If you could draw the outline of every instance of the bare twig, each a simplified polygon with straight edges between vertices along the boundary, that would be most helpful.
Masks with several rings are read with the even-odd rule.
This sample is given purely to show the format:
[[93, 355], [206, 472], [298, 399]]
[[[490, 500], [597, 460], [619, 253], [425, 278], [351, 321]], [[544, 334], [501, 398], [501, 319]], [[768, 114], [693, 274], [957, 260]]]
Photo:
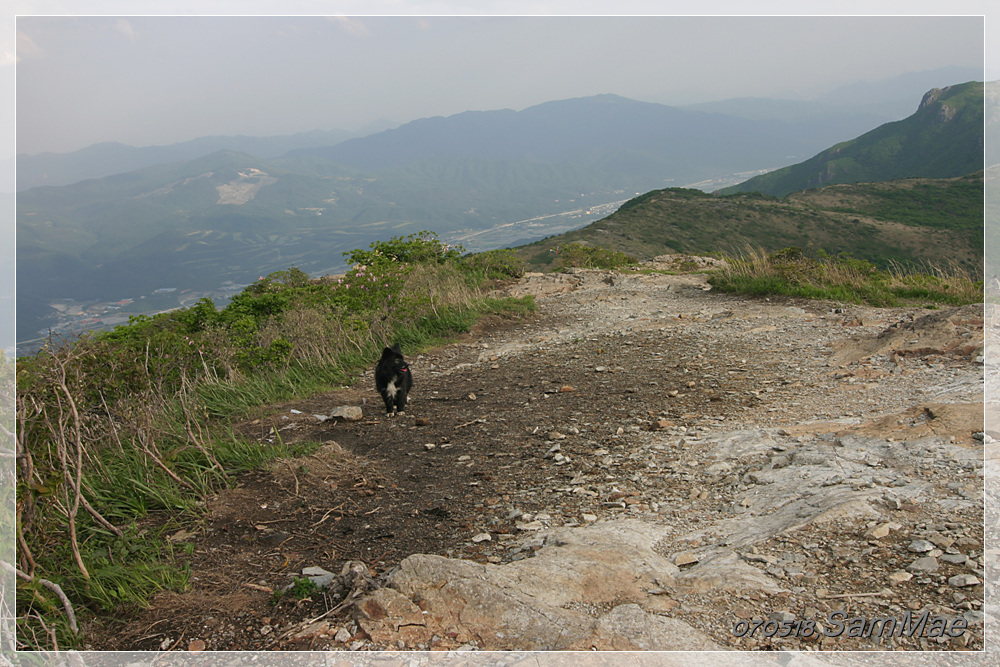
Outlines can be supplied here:
[[[80, 505], [80, 478], [82, 474], [82, 452], [83, 448], [79, 414], [67, 381], [65, 361], [59, 359], [57, 355], [52, 355], [58, 369], [58, 387], [66, 397], [73, 423], [73, 436], [72, 441], [76, 447], [76, 483], [69, 482], [73, 489], [73, 500], [70, 504], [69, 489], [63, 487], [67, 503], [67, 515], [71, 546], [75, 561], [85, 579], [90, 580], [90, 575], [80, 554], [75, 521]], [[65, 480], [73, 480], [69, 469], [67, 445], [71, 440], [65, 432], [65, 420], [62, 400], [57, 395], [57, 402], [59, 409], [57, 449], [59, 453]]]
[[290, 463], [286, 459], [284, 462], [288, 468], [292, 475], [295, 483], [294, 496], [299, 497], [299, 481], [294, 469]]
[[[167, 466], [162, 461], [150, 448], [146, 443], [146, 439], [141, 432], [139, 436], [141, 444], [144, 453], [152, 459], [152, 461], [177, 483], [191, 490], [196, 490], [192, 484], [181, 478]], [[155, 442], [153, 447], [155, 450]]]
[[[59, 585], [44, 578], [38, 578], [37, 581], [46, 588], [53, 592], [61, 601], [65, 612], [67, 616], [70, 628], [75, 634], [79, 633], [76, 617], [71, 603]], [[32, 576], [25, 573], [11, 565], [5, 561], [0, 560], [0, 568], [15, 575], [23, 580], [31, 582], [35, 580]]]
[[331, 513], [342, 509], [344, 503], [342, 503], [334, 508], [329, 509], [319, 521], [315, 523], [310, 525], [310, 528], [314, 528], [324, 523]]

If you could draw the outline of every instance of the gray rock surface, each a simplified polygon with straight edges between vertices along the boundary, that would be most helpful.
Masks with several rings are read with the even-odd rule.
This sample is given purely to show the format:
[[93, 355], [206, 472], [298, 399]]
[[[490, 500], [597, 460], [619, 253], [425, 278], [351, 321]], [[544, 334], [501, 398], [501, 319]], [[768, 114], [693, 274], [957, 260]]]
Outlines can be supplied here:
[[[699, 336], [702, 344], [683, 359], [651, 358], [657, 363], [684, 364], [692, 371], [687, 385], [656, 388], [667, 401], [686, 392], [724, 391], [722, 378], [739, 376], [747, 355], [777, 348], [798, 350], [795, 363], [775, 367], [747, 396], [787, 397], [767, 412], [702, 416], [702, 427], [676, 427], [667, 416], [643, 415], [604, 424], [607, 435], [584, 446], [594, 426], [568, 423], [540, 427], [547, 465], [561, 465], [574, 498], [592, 496], [600, 503], [577, 515], [546, 512], [546, 520], [520, 518], [520, 533], [492, 540], [488, 565], [421, 554], [405, 559], [381, 593], [412, 614], [412, 605], [422, 610], [421, 638], [447, 637], [485, 649], [704, 650], [710, 648], [760, 649], [894, 649], [963, 648], [982, 646], [983, 624], [974, 626], [967, 635], [932, 645], [920, 638], [887, 640], [735, 636], [735, 624], [776, 614], [819, 622], [849, 602], [852, 613], [868, 617], [927, 609], [944, 616], [993, 619], [976, 573], [962, 557], [997, 554], [987, 548], [977, 518], [983, 515], [983, 473], [995, 465], [998, 428], [984, 422], [983, 307], [929, 313], [813, 303], [798, 306], [709, 295], [703, 276], [629, 275], [579, 271], [560, 275], [530, 274], [509, 293], [534, 295], [558, 326], [481, 342], [477, 364], [495, 368], [522, 355], [541, 354], [583, 340], [656, 349], [656, 340], [677, 335]], [[396, 620], [361, 616], [360, 623], [387, 639]], [[611, 359], [593, 365], [596, 375], [613, 377], [618, 370]]]

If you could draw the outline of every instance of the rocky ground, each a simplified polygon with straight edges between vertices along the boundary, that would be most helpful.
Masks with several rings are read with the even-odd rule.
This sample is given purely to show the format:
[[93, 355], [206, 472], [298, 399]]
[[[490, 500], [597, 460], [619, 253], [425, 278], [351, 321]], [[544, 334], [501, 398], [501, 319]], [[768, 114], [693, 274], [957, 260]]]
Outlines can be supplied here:
[[[984, 474], [996, 468], [998, 426], [984, 420], [983, 306], [944, 311], [869, 308], [818, 302], [735, 298], [707, 290], [703, 274], [583, 272], [527, 276], [509, 292], [536, 294], [541, 312], [531, 322], [486, 322], [456, 344], [409, 359], [414, 378], [411, 408], [402, 416], [385, 417], [369, 373], [350, 387], [275, 408], [272, 415], [238, 427], [251, 438], [322, 441], [325, 447], [303, 459], [281, 461], [212, 499], [203, 522], [170, 538], [191, 548], [191, 590], [159, 595], [149, 609], [126, 621], [94, 625], [90, 648], [102, 650], [678, 650], [982, 650], [998, 611], [984, 604], [984, 581], [996, 579], [996, 545], [984, 544], [984, 526], [996, 534], [995, 497], [984, 520]], [[892, 637], [871, 629], [871, 620], [906, 617], [940, 630]]]

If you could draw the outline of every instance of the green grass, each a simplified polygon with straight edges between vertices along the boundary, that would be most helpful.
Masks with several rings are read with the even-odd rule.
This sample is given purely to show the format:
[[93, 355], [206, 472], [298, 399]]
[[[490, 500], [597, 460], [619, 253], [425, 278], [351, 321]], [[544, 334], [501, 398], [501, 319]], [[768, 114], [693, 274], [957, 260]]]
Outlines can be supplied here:
[[[18, 594], [18, 646], [34, 649], [78, 647], [84, 638], [70, 634], [61, 608], [37, 582], [38, 576], [59, 583], [83, 618], [141, 606], [155, 591], [186, 586], [185, 554], [173, 552], [162, 533], [196, 523], [208, 495], [231, 484], [239, 474], [260, 468], [276, 458], [302, 456], [320, 445], [251, 442], [239, 437], [230, 425], [267, 410], [267, 406], [339, 387], [376, 362], [383, 345], [399, 341], [410, 354], [447, 342], [486, 314], [519, 319], [536, 311], [533, 299], [486, 298], [484, 288], [521, 276], [524, 266], [507, 250], [464, 257], [426, 232], [372, 245], [370, 251], [353, 251], [354, 266], [344, 277], [313, 280], [296, 268], [277, 272], [250, 286], [219, 311], [209, 300], [155, 317], [135, 317], [128, 325], [20, 360], [17, 375], [19, 433], [32, 466], [19, 468], [17, 528], [26, 546], [18, 566], [33, 570], [36, 581], [19, 583]], [[75, 501], [76, 479], [91, 511]], [[157, 525], [159, 532], [128, 527]]]
[[925, 307], [956, 306], [983, 301], [983, 284], [958, 267], [947, 271], [926, 267], [924, 271], [894, 267], [887, 270], [879, 268], [869, 262], [842, 255], [833, 257], [821, 252], [817, 257], [807, 257], [797, 248], [787, 248], [779, 252], [769, 253], [761, 249], [748, 249], [740, 255], [730, 258], [728, 268], [717, 270], [709, 279], [710, 285], [722, 292], [758, 296], [783, 296], [871, 305], [876, 307], [917, 306]]
[[784, 199], [751, 193], [721, 196], [674, 188], [653, 191], [632, 199], [611, 215], [582, 228], [513, 249], [534, 270], [559, 270], [563, 248], [578, 245], [623, 253], [640, 260], [668, 254], [708, 255], [714, 253], [739, 254], [747, 245], [774, 252], [790, 246], [822, 248], [833, 254], [846, 253], [886, 269], [895, 264], [917, 267], [927, 263], [940, 266], [958, 264], [970, 272], [981, 272], [983, 260], [983, 173], [952, 179], [911, 179], [888, 182], [846, 184], [795, 193]]

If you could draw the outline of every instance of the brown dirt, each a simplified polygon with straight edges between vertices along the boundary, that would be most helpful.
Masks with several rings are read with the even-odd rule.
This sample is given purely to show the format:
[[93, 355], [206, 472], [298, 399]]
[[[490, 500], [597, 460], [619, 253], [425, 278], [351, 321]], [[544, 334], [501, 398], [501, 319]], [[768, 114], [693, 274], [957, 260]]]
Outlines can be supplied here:
[[[304, 567], [320, 566], [336, 574], [347, 561], [363, 561], [373, 577], [381, 577], [408, 555], [422, 552], [497, 564], [526, 556], [506, 539], [516, 534], [517, 512], [553, 514], [553, 525], [585, 524], [584, 515], [655, 512], [653, 488], [669, 482], [676, 526], [700, 520], [683, 512], [683, 499], [708, 477], [694, 470], [687, 481], [651, 475], [644, 457], [619, 456], [606, 486], [596, 493], [572, 492], [578, 476], [596, 472], [594, 459], [628, 452], [629, 442], [652, 430], [797, 424], [802, 421], [866, 416], [909, 407], [913, 389], [927, 379], [901, 374], [874, 378], [826, 368], [827, 340], [857, 332], [843, 323], [862, 316], [883, 325], [902, 316], [897, 310], [829, 315], [831, 305], [791, 301], [749, 302], [705, 292], [689, 276], [623, 279], [616, 276], [586, 292], [585, 276], [568, 287], [540, 287], [542, 309], [538, 317], [520, 324], [491, 319], [452, 345], [408, 359], [414, 378], [411, 407], [403, 416], [385, 417], [369, 372], [352, 386], [276, 407], [264, 418], [235, 426], [248, 439], [325, 443], [310, 456], [275, 462], [270, 469], [249, 474], [208, 501], [204, 518], [174, 539], [192, 544], [190, 589], [156, 595], [150, 607], [118, 620], [105, 619], [88, 627], [88, 649], [120, 651], [204, 648], [208, 650], [345, 649], [364, 636], [333, 639], [348, 611], [330, 612], [339, 602], [320, 592], [302, 600], [276, 596]], [[316, 419], [338, 405], [363, 405], [361, 422]], [[331, 623], [329, 633], [295, 634], [309, 621], [322, 617]], [[927, 372], [942, 374], [970, 361], [948, 358]], [[569, 460], [563, 466], [553, 462], [553, 442]], [[486, 531], [494, 537], [477, 543], [470, 538]], [[600, 306], [600, 318], [583, 312]], [[843, 571], [847, 581], [858, 575], [848, 568]], [[643, 289], [663, 289], [653, 297]]]

